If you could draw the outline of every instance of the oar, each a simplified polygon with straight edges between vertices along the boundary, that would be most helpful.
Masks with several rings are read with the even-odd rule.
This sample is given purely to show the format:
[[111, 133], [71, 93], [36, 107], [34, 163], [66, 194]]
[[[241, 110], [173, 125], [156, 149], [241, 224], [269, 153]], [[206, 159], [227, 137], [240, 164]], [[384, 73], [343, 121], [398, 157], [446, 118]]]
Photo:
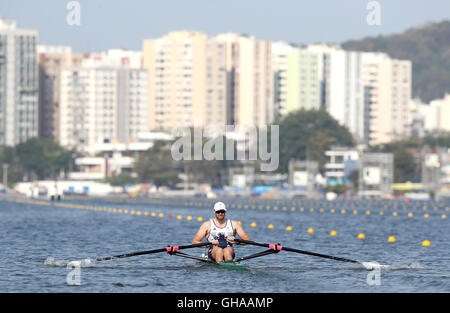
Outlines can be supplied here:
[[[168, 253], [174, 252], [178, 250], [185, 249], [200, 247], [208, 246], [212, 244], [208, 242], [204, 242], [202, 243], [195, 244], [180, 246], [169, 246], [164, 248], [151, 250], [134, 252], [132, 253], [123, 254], [114, 256], [102, 257], [98, 257], [94, 260], [97, 261], [102, 261], [115, 259], [119, 258], [123, 258], [141, 255], [142, 255], [165, 252], [170, 252]], [[168, 250], [168, 248], [172, 248], [172, 251]]]
[[[94, 258], [94, 262], [110, 260], [121, 258], [131, 257], [141, 255], [151, 254], [155, 253], [168, 252], [170, 255], [179, 250], [207, 246], [212, 244], [208, 242], [201, 243], [181, 246], [170, 246], [163, 248], [144, 251], [141, 251], [123, 254], [113, 256], [101, 257]], [[85, 259], [83, 260], [73, 261], [69, 263], [73, 265], [80, 264], [85, 264], [89, 265], [92, 261], [89, 259]]]
[[239, 243], [243, 243], [257, 246], [266, 247], [279, 251], [283, 250], [302, 254], [320, 257], [339, 261], [360, 264], [366, 268], [371, 269], [378, 266], [380, 266], [375, 263], [371, 262], [362, 262], [354, 260], [338, 257], [327, 255], [312, 252], [291, 248], [282, 246], [278, 244], [274, 244], [260, 243], [252, 241], [239, 239], [234, 239], [235, 242]]

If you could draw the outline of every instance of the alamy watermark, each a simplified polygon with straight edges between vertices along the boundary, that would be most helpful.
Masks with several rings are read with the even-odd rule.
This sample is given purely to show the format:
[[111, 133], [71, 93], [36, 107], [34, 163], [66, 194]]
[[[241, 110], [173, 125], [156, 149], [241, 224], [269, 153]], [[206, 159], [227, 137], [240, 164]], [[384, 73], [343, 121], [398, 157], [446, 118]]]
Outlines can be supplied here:
[[371, 1], [367, 3], [366, 8], [368, 10], [370, 10], [366, 18], [366, 21], [369, 26], [380, 26], [381, 24], [381, 4], [377, 1]]
[[[278, 168], [279, 162], [279, 125], [270, 125], [270, 143], [268, 136], [269, 130], [269, 126], [251, 127], [247, 127], [243, 130], [227, 124], [225, 132], [216, 127], [208, 126], [204, 129], [183, 127], [174, 129], [172, 133], [173, 137], [180, 137], [171, 145], [171, 154], [173, 159], [177, 161], [184, 160], [240, 160], [261, 161], [261, 171], [274, 171]], [[229, 134], [233, 133], [238, 136], [238, 140], [229, 140]], [[206, 136], [212, 129], [215, 129], [214, 136]], [[235, 143], [237, 147], [235, 150]]]
[[66, 8], [69, 12], [66, 17], [66, 21], [69, 26], [75, 26], [73, 25], [80, 26], [81, 24], [81, 4], [77, 1], [71, 1], [67, 3]]
[[67, 274], [66, 279], [66, 281], [68, 285], [75, 285], [79, 286], [81, 283], [81, 264], [78, 262], [69, 262], [67, 265], [67, 269], [72, 270]]
[[366, 277], [366, 281], [369, 286], [377, 286], [381, 285], [381, 267], [379, 263], [375, 262], [370, 262], [371, 268], [372, 270], [368, 273]]

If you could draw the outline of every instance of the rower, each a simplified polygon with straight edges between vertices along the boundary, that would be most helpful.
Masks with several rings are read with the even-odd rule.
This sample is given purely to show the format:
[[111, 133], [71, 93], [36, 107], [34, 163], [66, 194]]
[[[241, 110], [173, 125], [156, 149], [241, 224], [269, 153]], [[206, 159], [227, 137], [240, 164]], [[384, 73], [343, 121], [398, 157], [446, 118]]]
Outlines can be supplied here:
[[191, 244], [198, 244], [205, 238], [214, 245], [208, 250], [208, 257], [218, 263], [224, 261], [232, 261], [235, 255], [232, 245], [235, 236], [237, 235], [244, 240], [251, 240], [248, 235], [237, 221], [233, 221], [225, 217], [227, 209], [223, 202], [218, 202], [214, 204], [213, 210], [216, 217], [203, 223], [194, 237]]

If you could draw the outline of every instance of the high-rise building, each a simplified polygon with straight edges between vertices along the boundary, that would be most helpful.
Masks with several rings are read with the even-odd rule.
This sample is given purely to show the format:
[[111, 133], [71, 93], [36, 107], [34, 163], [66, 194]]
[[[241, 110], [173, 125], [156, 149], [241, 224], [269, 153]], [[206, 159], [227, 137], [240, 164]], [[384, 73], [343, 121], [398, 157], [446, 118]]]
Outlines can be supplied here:
[[177, 127], [204, 127], [208, 125], [225, 125], [229, 117], [227, 109], [227, 100], [226, 96], [227, 84], [227, 74], [225, 70], [225, 49], [224, 45], [212, 39], [208, 39], [207, 35], [200, 32], [182, 31], [175, 31], [157, 39], [143, 40], [143, 67], [149, 70], [149, 89], [150, 93], [149, 102], [149, 122], [150, 130], [164, 130], [169, 131]]
[[275, 111], [273, 90], [274, 86], [274, 80], [272, 66], [272, 42], [267, 41], [257, 40], [253, 37], [234, 33], [217, 34], [213, 39], [225, 45], [226, 51], [226, 70], [229, 76], [227, 97], [229, 100], [228, 104], [233, 115], [232, 124], [243, 128], [250, 127], [268, 125], [274, 120], [274, 115]]
[[321, 109], [321, 63], [320, 54], [282, 42], [276, 42], [272, 44], [274, 83], [274, 96], [276, 117], [282, 116], [299, 109]]
[[8, 145], [12, 146], [38, 136], [38, 81], [37, 46], [38, 32], [34, 30], [17, 29], [15, 21], [0, 18], [0, 145]]
[[411, 134], [412, 112], [411, 90], [412, 76], [412, 68], [411, 61], [391, 59], [389, 56], [383, 53], [368, 53], [363, 53], [363, 80], [365, 95], [365, 105], [369, 119], [367, 136], [368, 142], [371, 145], [386, 143], [406, 137]]
[[148, 73], [146, 69], [132, 68], [120, 61], [108, 59], [103, 63], [100, 56], [95, 56], [91, 58], [84, 60], [81, 66], [63, 69], [61, 75], [60, 124], [60, 144], [72, 148], [76, 148], [82, 152], [93, 153], [95, 144], [117, 141], [125, 143], [134, 141], [138, 133], [148, 131]]
[[288, 61], [289, 53], [296, 48], [290, 44], [285, 42], [272, 42], [272, 57], [273, 61], [272, 67], [274, 78], [274, 91], [273, 89], [274, 97], [274, 111], [275, 118], [281, 117], [287, 114], [288, 81], [287, 77], [289, 68], [288, 65]]
[[308, 46], [307, 50], [317, 53], [319, 60], [318, 69], [321, 88], [320, 96], [321, 100], [321, 107], [325, 108], [340, 124], [347, 127], [357, 142], [364, 142], [364, 124], [365, 120], [364, 113], [364, 87], [362, 83], [362, 69], [361, 52], [346, 51], [338, 46], [334, 46], [318, 44]]
[[39, 137], [49, 139], [59, 139], [59, 112], [60, 84], [61, 72], [63, 68], [71, 67], [73, 59], [71, 46], [52, 46], [38, 45], [39, 80]]
[[373, 145], [389, 142], [410, 135], [412, 118], [411, 113], [411, 62], [407, 60], [396, 60], [383, 53], [377, 53], [353, 51], [347, 51], [337, 46], [319, 44], [307, 46], [307, 50], [318, 53], [321, 60], [318, 65], [319, 69], [319, 80], [321, 80], [321, 105], [342, 125], [347, 127], [358, 143]]

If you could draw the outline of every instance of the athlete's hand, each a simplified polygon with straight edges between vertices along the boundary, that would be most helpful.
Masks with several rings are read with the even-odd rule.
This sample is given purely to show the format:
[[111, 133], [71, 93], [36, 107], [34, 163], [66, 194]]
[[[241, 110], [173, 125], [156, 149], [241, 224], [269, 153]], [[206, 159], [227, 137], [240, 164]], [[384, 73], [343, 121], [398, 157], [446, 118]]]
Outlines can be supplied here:
[[227, 242], [232, 243], [234, 242], [235, 237], [233, 236], [228, 236], [226, 237], [227, 241]]
[[214, 245], [218, 245], [219, 243], [219, 241], [217, 240], [211, 240], [210, 243]]

